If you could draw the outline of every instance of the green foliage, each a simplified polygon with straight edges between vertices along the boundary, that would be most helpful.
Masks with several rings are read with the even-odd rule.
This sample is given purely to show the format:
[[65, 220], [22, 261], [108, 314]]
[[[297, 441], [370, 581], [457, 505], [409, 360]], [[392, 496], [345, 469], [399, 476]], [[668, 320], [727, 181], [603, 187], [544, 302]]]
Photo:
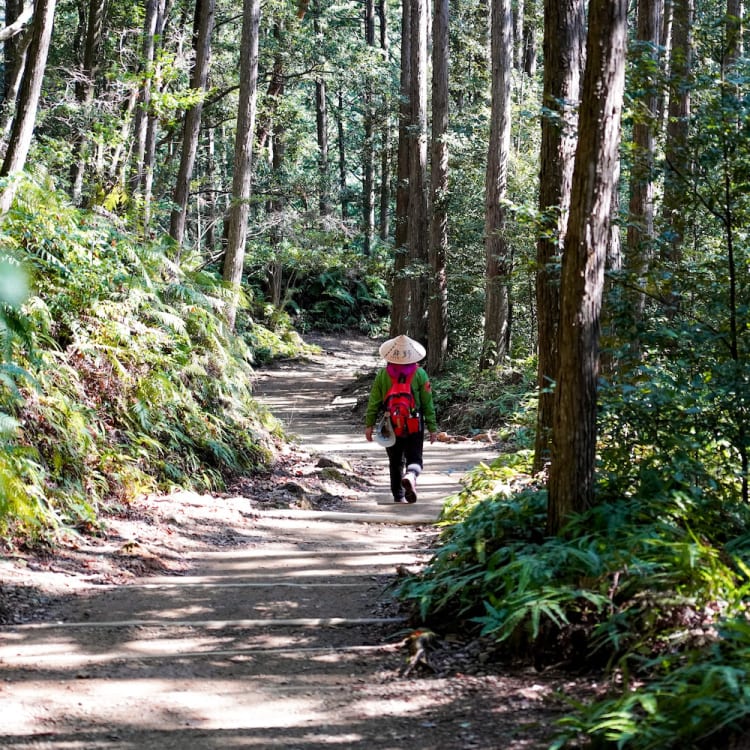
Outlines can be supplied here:
[[433, 379], [435, 386], [435, 402], [440, 418], [441, 427], [448, 431], [466, 435], [490, 430], [497, 431], [501, 440], [512, 443], [517, 448], [528, 447], [533, 441], [536, 402], [533, 393], [536, 376], [534, 360], [516, 361], [492, 370], [478, 371], [478, 361], [454, 360], [448, 364], [445, 371]]
[[270, 268], [284, 281], [281, 305], [291, 318], [299, 331], [316, 330], [323, 331], [356, 330], [375, 335], [383, 332], [383, 320], [387, 317], [390, 303], [385, 282], [387, 261], [382, 251], [365, 258], [350, 249], [343, 249], [336, 244], [337, 236], [323, 233], [317, 236], [317, 244], [293, 246], [290, 242], [279, 248], [256, 247], [249, 262], [250, 269], [249, 280], [258, 291], [258, 299], [268, 295], [264, 291]]
[[748, 699], [742, 689], [749, 636], [745, 618], [750, 590], [750, 509], [742, 499], [742, 473], [736, 425], [747, 398], [747, 381], [740, 368], [728, 365], [726, 358], [704, 356], [716, 342], [712, 330], [657, 318], [642, 329], [640, 358], [631, 366], [624, 351], [615, 353], [618, 368], [601, 388], [598, 505], [570, 521], [560, 537], [545, 538], [546, 494], [528, 474], [530, 457], [523, 451], [472, 471], [462, 492], [446, 505], [442, 542], [423, 574], [405, 580], [399, 592], [433, 628], [457, 629], [496, 640], [500, 655], [534, 661], [537, 666], [564, 661], [576, 669], [607, 668], [613, 675], [612, 694], [602, 701], [574, 707], [576, 713], [565, 719], [558, 747], [587, 735], [595, 745], [639, 748], [718, 747], [726, 737], [747, 727]]
[[651, 674], [648, 682], [587, 706], [577, 706], [579, 712], [560, 721], [563, 730], [550, 748], [556, 750], [572, 743], [576, 747], [581, 737], [586, 737], [597, 747], [629, 748], [633, 750], [663, 750], [706, 747], [729, 747], [733, 735], [744, 735], [750, 719], [749, 663], [750, 659], [750, 626], [743, 616], [722, 621], [712, 641], [706, 647], [652, 660], [644, 666]]
[[16, 258], [10, 255], [0, 256], [0, 532], [3, 528], [3, 518], [14, 516], [24, 523], [32, 525], [42, 506], [40, 489], [44, 478], [38, 467], [29, 458], [29, 451], [15, 441], [21, 424], [10, 412], [22, 401], [21, 387], [34, 384], [28, 371], [17, 365], [14, 360], [23, 352], [28, 360], [33, 360], [33, 351], [30, 346], [29, 327], [20, 307], [28, 294], [28, 281], [23, 268]]
[[[189, 259], [178, 269], [159, 244], [140, 244], [95, 214], [78, 213], [57, 200], [54, 192], [30, 185], [5, 219], [4, 236], [32, 272], [32, 292], [18, 312], [29, 347], [13, 346], [14, 362], [6, 362], [0, 375], [0, 409], [5, 410], [0, 487], [37, 504], [31, 513], [44, 522], [94, 526], [106, 502], [125, 501], [142, 491], [179, 485], [205, 489], [221, 488], [232, 475], [257, 469], [269, 460], [275, 422], [255, 404], [251, 390], [253, 351], [242, 338], [228, 334], [222, 316], [226, 298], [220, 278], [192, 268]], [[6, 502], [0, 513], [6, 524], [21, 512]]]

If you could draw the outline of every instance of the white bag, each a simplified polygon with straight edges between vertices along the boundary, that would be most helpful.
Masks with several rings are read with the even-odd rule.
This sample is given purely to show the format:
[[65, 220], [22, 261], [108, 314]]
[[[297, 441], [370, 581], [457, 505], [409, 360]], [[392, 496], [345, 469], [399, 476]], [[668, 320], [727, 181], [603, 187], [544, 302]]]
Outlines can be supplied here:
[[376, 424], [375, 429], [375, 440], [384, 447], [389, 447], [394, 445], [396, 441], [396, 437], [391, 422], [389, 413], [385, 412], [380, 418]]

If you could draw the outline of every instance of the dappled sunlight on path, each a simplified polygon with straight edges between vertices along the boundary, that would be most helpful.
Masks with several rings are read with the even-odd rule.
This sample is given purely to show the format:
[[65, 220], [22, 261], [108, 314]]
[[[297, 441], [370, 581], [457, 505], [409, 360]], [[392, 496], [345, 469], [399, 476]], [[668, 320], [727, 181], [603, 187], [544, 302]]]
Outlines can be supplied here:
[[[162, 566], [126, 585], [82, 582], [75, 595], [61, 600], [45, 618], [8, 626], [0, 632], [0, 747], [15, 750], [225, 750], [236, 748], [319, 750], [335, 747], [374, 750], [525, 750], [547, 746], [539, 737], [558, 709], [540, 703], [554, 686], [532, 687], [528, 678], [498, 674], [405, 674], [405, 637], [412, 628], [389, 593], [404, 569], [418, 570], [430, 557], [423, 531], [436, 519], [446, 498], [459, 489], [463, 472], [495, 455], [487, 445], [468, 443], [427, 445], [416, 505], [394, 505], [389, 498], [385, 450], [365, 441], [353, 397], [344, 395], [355, 374], [376, 368], [375, 345], [361, 340], [350, 347], [260, 373], [255, 391], [308, 453], [343, 460], [367, 480], [335, 511], [265, 508], [243, 496], [212, 496], [186, 492], [147, 499], [144, 509], [169, 508], [164, 535], [175, 534], [183, 545], [165, 546], [166, 556], [179, 560], [178, 575], [168, 575]], [[137, 540], [122, 547], [147, 557], [149, 551]], [[210, 539], [230, 540], [227, 546], [210, 545]], [[212, 538], [224, 524], [236, 525]]]

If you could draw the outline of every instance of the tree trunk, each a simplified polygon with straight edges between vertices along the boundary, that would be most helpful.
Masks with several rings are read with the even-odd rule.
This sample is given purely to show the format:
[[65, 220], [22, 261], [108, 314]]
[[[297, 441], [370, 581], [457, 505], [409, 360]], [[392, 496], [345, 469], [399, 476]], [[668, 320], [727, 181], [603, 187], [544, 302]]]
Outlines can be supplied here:
[[525, 6], [525, 15], [523, 31], [523, 68], [526, 75], [532, 78], [536, 75], [537, 61], [537, 39], [536, 34], [538, 10], [538, 0], [526, 0]]
[[[262, 150], [266, 147], [266, 143], [273, 131], [273, 126], [276, 119], [276, 111], [280, 103], [285, 87], [285, 79], [283, 70], [285, 51], [279, 50], [275, 56], [268, 87], [265, 96], [265, 101], [269, 103], [258, 125], [258, 148]], [[296, 16], [298, 23], [303, 21], [309, 6], [309, 0], [297, 0], [297, 11]], [[275, 28], [280, 28], [278, 23]], [[279, 31], [275, 31], [275, 36]]]
[[[365, 80], [363, 126], [364, 132], [362, 155], [362, 222], [363, 252], [366, 257], [371, 254], [375, 220], [374, 183], [374, 151], [373, 128], [374, 117], [373, 92], [373, 83], [370, 75], [366, 73]], [[375, 13], [374, 0], [364, 0], [364, 23], [365, 41], [368, 47], [372, 49], [375, 45]]]
[[33, 5], [30, 3], [24, 7], [21, 0], [5, 0], [5, 33], [3, 39], [3, 52], [4, 60], [2, 89], [3, 93], [3, 104], [9, 104], [11, 84], [22, 61], [22, 55], [19, 45], [21, 41], [20, 33], [33, 15]]
[[[18, 96], [15, 115], [5, 156], [0, 173], [1, 177], [10, 177], [23, 170], [31, 143], [35, 124], [38, 105], [52, 32], [56, 4], [55, 0], [37, 0], [35, 7], [31, 30], [31, 40], [27, 54], [28, 58]], [[0, 214], [7, 212], [12, 204], [17, 187], [16, 181], [10, 180], [0, 196]]]
[[134, 146], [134, 157], [130, 180], [130, 189], [132, 193], [137, 193], [142, 189], [144, 177], [144, 163], [147, 146], [148, 125], [151, 96], [152, 74], [156, 51], [156, 35], [164, 13], [165, 0], [147, 0], [142, 42], [140, 74], [141, 78], [135, 113], [133, 140]]
[[507, 190], [507, 171], [510, 153], [511, 117], [512, 37], [512, 14], [510, 0], [493, 0], [491, 11], [491, 120], [485, 184], [485, 235], [486, 283], [484, 337], [479, 368], [486, 369], [499, 363], [506, 356], [509, 331], [509, 294], [510, 260], [505, 235], [506, 210], [502, 203]]
[[348, 209], [349, 201], [347, 179], [345, 137], [344, 116], [344, 101], [343, 92], [340, 87], [337, 93], [337, 134], [338, 156], [339, 187], [342, 223], [347, 221], [349, 211]]
[[252, 175], [252, 159], [257, 97], [260, 0], [244, 0], [241, 45], [239, 102], [236, 132], [232, 187], [232, 203], [229, 210], [228, 238], [223, 270], [223, 278], [235, 292], [227, 308], [227, 319], [230, 329], [234, 329], [240, 284], [242, 280]]
[[743, 0], [727, 0], [726, 5], [726, 39], [724, 65], [729, 66], [734, 65], [738, 59], [743, 55], [744, 48], [743, 41], [743, 23], [744, 5]]
[[320, 216], [328, 216], [331, 212], [329, 177], [328, 116], [326, 86], [325, 80], [320, 76], [315, 83], [316, 113], [316, 125], [318, 145], [319, 208]]
[[[390, 181], [391, 159], [391, 130], [389, 118], [390, 107], [386, 101], [381, 130], [381, 173], [379, 211], [379, 236], [382, 241], [387, 241], [390, 235], [390, 204], [391, 196]], [[380, 22], [380, 45], [384, 59], [388, 58], [389, 43], [387, 31], [387, 5], [386, 0], [379, 0], [377, 10]]]
[[409, 134], [410, 147], [409, 152], [409, 215], [407, 241], [409, 251], [410, 287], [409, 333], [415, 340], [425, 341], [427, 333], [427, 276], [425, 272], [428, 262], [428, 228], [427, 205], [428, 194], [427, 165], [427, 0], [411, 0], [411, 70], [410, 93], [411, 115]]
[[266, 202], [266, 208], [269, 231], [269, 244], [271, 248], [271, 261], [267, 264], [266, 273], [269, 299], [274, 308], [281, 307], [283, 265], [280, 258], [279, 250], [282, 239], [282, 228], [284, 204], [284, 187], [282, 170], [286, 146], [284, 129], [277, 115], [277, 104], [285, 94], [284, 55], [281, 51], [284, 47], [284, 32], [281, 21], [274, 24], [273, 33], [277, 51], [274, 58], [272, 79], [277, 81], [273, 84], [275, 103], [266, 115], [264, 126], [269, 147], [271, 184], [270, 189], [271, 196]]
[[541, 127], [539, 207], [543, 225], [537, 244], [536, 292], [538, 329], [538, 402], [534, 465], [534, 472], [540, 471], [549, 460], [554, 401], [554, 387], [557, 377], [557, 333], [559, 318], [559, 274], [556, 269], [565, 241], [565, 231], [568, 219], [577, 127], [577, 112], [585, 39], [585, 0], [545, 0], [543, 106], [548, 115], [542, 118]]
[[[664, 179], [663, 219], [666, 230], [665, 260], [675, 264], [680, 263], [686, 228], [684, 206], [684, 197], [692, 170], [690, 156], [687, 149], [688, 126], [691, 102], [689, 82], [692, 64], [692, 44], [693, 0], [672, 0], [672, 28], [670, 49], [668, 117], [666, 131], [665, 155], [666, 167]], [[672, 304], [676, 303], [678, 290], [671, 289], [669, 293]]]
[[[88, 111], [93, 100], [99, 64], [100, 51], [104, 36], [105, 1], [101, 0], [90, 0], [88, 7], [84, 52], [75, 86], [75, 97], [89, 121]], [[73, 160], [71, 167], [71, 197], [74, 204], [80, 203], [86, 166], [87, 155], [89, 150], [87, 134], [85, 130], [74, 135]]]
[[[328, 109], [326, 83], [322, 75], [316, 78], [315, 85], [316, 130], [318, 149], [318, 179], [319, 201], [319, 212], [322, 217], [331, 214], [329, 168]], [[320, 34], [319, 16], [320, 10], [320, 0], [316, 0], [313, 26], [316, 37]]]
[[636, 324], [641, 320], [645, 304], [644, 288], [649, 267], [654, 239], [654, 186], [655, 128], [657, 117], [657, 88], [653, 73], [657, 68], [661, 19], [661, 0], [639, 0], [637, 18], [635, 75], [640, 82], [639, 89], [648, 92], [639, 98], [640, 106], [636, 108], [633, 129], [633, 143], [630, 185], [629, 218], [627, 232], [627, 251], [625, 255], [628, 270], [639, 289], [632, 298], [631, 313]]
[[182, 245], [184, 238], [190, 189], [199, 140], [203, 105], [203, 96], [206, 91], [210, 64], [211, 44], [211, 37], [213, 29], [215, 5], [214, 0], [196, 0], [193, 41], [194, 61], [191, 75], [190, 88], [201, 93], [201, 98], [184, 113], [183, 131], [181, 157], [173, 197], [175, 208], [171, 211], [170, 224], [170, 234], [178, 245]]
[[282, 304], [283, 293], [283, 273], [284, 269], [279, 250], [283, 237], [283, 213], [285, 205], [283, 177], [282, 172], [286, 150], [285, 133], [283, 127], [277, 122], [269, 124], [269, 140], [272, 155], [271, 166], [272, 181], [271, 185], [274, 196], [268, 200], [266, 206], [269, 228], [269, 244], [272, 250], [272, 258], [268, 264], [266, 274], [270, 301], [274, 308], [280, 308]]
[[205, 236], [205, 245], [207, 258], [211, 258], [215, 250], [216, 242], [216, 224], [219, 219], [217, 214], [216, 203], [215, 152], [215, 130], [212, 126], [207, 133], [207, 153], [206, 176], [207, 190], [205, 204], [205, 211], [207, 218]]
[[432, 113], [430, 229], [429, 263], [430, 267], [428, 333], [428, 370], [435, 375], [443, 369], [447, 350], [447, 283], [446, 266], [448, 247], [448, 214], [447, 209], [448, 175], [448, 151], [447, 136], [449, 120], [449, 101], [448, 97], [449, 73], [449, 0], [435, 0], [432, 31], [433, 44], [432, 51]]
[[516, 0], [512, 7], [513, 19], [513, 48], [512, 57], [514, 69], [520, 72], [523, 68], [524, 61], [523, 40], [523, 35], [525, 12], [525, 0]]
[[612, 193], [616, 188], [613, 179], [616, 172], [624, 85], [627, 26], [627, 0], [590, 0], [586, 66], [579, 115], [579, 138], [576, 153], [571, 195], [571, 206], [562, 265], [558, 380], [555, 392], [555, 409], [552, 440], [552, 460], [549, 474], [547, 532], [558, 535], [571, 514], [587, 509], [594, 503], [597, 427], [598, 336], [606, 255], [610, 231]]
[[411, 45], [412, 41], [411, 26], [411, 0], [402, 0], [402, 26], [400, 72], [400, 95], [398, 145], [394, 245], [394, 275], [392, 287], [392, 299], [390, 335], [396, 336], [407, 332], [410, 306], [409, 299], [409, 280], [405, 273], [407, 265], [408, 246], [409, 204], [410, 190], [409, 186], [410, 150], [409, 129], [411, 118], [410, 88], [411, 74]]
[[6, 93], [2, 108], [2, 120], [0, 124], [0, 138], [3, 142], [9, 137], [15, 114], [18, 93], [24, 74], [28, 51], [32, 37], [32, 30], [26, 27], [20, 34], [20, 38], [15, 44], [15, 65], [10, 79], [6, 80]]

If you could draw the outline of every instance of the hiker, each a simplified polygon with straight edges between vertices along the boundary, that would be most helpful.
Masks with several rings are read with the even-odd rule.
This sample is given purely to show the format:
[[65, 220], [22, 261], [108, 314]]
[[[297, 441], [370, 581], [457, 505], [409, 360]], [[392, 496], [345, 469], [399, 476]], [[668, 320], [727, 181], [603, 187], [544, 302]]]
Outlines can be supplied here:
[[[390, 485], [394, 503], [413, 503], [417, 501], [416, 481], [423, 468], [424, 427], [428, 428], [430, 441], [434, 443], [437, 437], [437, 425], [430, 382], [426, 371], [417, 364], [426, 356], [425, 347], [404, 334], [383, 342], [378, 351], [388, 364], [377, 372], [370, 395], [365, 418], [365, 438], [371, 442], [376, 424], [380, 412], [383, 429], [392, 431], [394, 435], [379, 435], [378, 441], [385, 445], [389, 460]], [[408, 413], [404, 413], [408, 401]]]

